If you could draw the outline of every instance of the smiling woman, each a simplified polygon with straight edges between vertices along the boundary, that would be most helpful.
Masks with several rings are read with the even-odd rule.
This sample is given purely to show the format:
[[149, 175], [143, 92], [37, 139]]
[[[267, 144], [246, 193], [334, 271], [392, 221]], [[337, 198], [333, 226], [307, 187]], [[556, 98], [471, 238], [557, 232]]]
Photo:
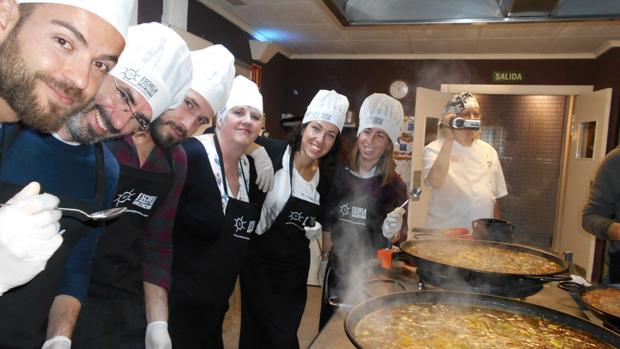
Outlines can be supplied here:
[[257, 236], [253, 238], [241, 273], [242, 311], [242, 320], [239, 348], [272, 348], [293, 349], [299, 347], [297, 335], [307, 296], [306, 284], [310, 262], [309, 242], [318, 239], [322, 231], [323, 209], [320, 205], [327, 195], [330, 168], [329, 163], [338, 157], [338, 137], [344, 124], [348, 103], [347, 98], [333, 91], [320, 90], [310, 103], [302, 121], [303, 126], [290, 142], [261, 139], [262, 143], [272, 154], [275, 170], [274, 189], [268, 193], [262, 208], [259, 223], [256, 230]]
[[255, 170], [244, 153], [248, 145], [254, 142], [260, 128], [260, 116], [262, 112], [262, 98], [256, 85], [244, 77], [238, 76], [234, 80], [223, 118], [219, 118], [215, 134], [206, 134], [192, 138], [182, 144], [187, 155], [188, 169], [185, 185], [179, 203], [173, 236], [175, 249], [172, 274], [173, 281], [170, 293], [170, 333], [175, 346], [186, 348], [222, 348], [222, 323], [235, 282], [259, 217], [261, 197], [255, 183]]
[[368, 260], [376, 257], [376, 251], [400, 240], [406, 233], [404, 209], [399, 207], [407, 198], [406, 186], [396, 173], [393, 157], [393, 144], [397, 139], [404, 116], [402, 105], [395, 99], [384, 94], [372, 94], [365, 99], [360, 110], [358, 136], [347, 165], [339, 167], [333, 175], [331, 187], [327, 201], [329, 215], [326, 219], [327, 230], [323, 237], [323, 250], [333, 252], [324, 254], [325, 261], [329, 257], [327, 277], [325, 281], [320, 327], [322, 327], [332, 315], [334, 308], [327, 303], [328, 299], [333, 296], [342, 298], [351, 290], [356, 288], [356, 283], [359, 279], [359, 269], [368, 265]]

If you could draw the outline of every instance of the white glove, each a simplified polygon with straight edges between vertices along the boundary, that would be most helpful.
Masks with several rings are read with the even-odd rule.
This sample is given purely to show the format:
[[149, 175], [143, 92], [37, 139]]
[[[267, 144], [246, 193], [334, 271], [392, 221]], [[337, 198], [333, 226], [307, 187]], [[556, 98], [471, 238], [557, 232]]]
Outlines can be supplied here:
[[324, 284], [328, 260], [322, 260], [320, 263], [320, 265], [317, 274], [317, 278], [318, 282], [321, 287], [325, 285]]
[[400, 230], [401, 230], [403, 222], [403, 216], [405, 212], [404, 208], [398, 207], [388, 214], [383, 222], [382, 227], [383, 236], [389, 239], [393, 239]]
[[52, 338], [45, 341], [42, 347], [42, 349], [70, 349], [71, 347], [71, 343], [72, 343], [70, 339], [64, 336], [56, 336]]
[[264, 147], [259, 147], [250, 154], [253, 159], [257, 174], [257, 178], [256, 183], [261, 191], [266, 192], [270, 191], [273, 187], [274, 181], [274, 169], [271, 160], [266, 152]]
[[145, 343], [146, 349], [171, 349], [172, 347], [171, 339], [168, 330], [168, 323], [165, 321], [155, 321], [148, 324], [146, 328]]
[[306, 238], [311, 241], [316, 240], [321, 236], [322, 232], [322, 225], [317, 221], [315, 221], [315, 225], [312, 227], [307, 227], [309, 226], [304, 227], [305, 233]]
[[49, 194], [39, 194], [40, 187], [38, 183], [34, 182], [28, 185], [7, 202], [8, 206], [0, 207], [0, 295], [12, 288], [26, 283], [44, 269], [47, 261], [62, 243], [62, 236], [58, 233], [60, 226], [59, 221], [61, 214], [56, 208], [59, 202], [58, 198]]

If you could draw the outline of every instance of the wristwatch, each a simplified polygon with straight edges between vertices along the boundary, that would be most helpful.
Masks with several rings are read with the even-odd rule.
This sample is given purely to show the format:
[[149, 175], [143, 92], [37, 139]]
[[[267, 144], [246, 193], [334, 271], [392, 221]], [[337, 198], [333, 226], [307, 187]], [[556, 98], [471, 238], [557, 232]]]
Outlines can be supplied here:
[[321, 257], [329, 257], [330, 253], [330, 251], [321, 251]]

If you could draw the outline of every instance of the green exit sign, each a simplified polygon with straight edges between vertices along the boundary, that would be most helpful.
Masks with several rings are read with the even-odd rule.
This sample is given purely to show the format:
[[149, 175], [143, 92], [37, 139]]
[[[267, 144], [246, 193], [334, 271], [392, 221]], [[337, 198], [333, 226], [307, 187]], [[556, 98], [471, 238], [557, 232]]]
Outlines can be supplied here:
[[495, 82], [525, 82], [526, 78], [526, 77], [525, 73], [521, 72], [513, 71], [494, 71], [492, 74], [492, 81]]

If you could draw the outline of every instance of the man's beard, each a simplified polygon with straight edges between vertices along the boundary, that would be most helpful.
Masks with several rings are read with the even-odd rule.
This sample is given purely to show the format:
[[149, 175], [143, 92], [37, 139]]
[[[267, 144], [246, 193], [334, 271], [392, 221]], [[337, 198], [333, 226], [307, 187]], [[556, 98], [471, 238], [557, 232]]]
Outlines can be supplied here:
[[[20, 50], [17, 37], [19, 29], [15, 28], [7, 37], [0, 47], [0, 97], [4, 99], [16, 114], [19, 119], [28, 125], [40, 131], [48, 133], [59, 129], [71, 114], [83, 109], [85, 102], [82, 95], [82, 91], [67, 81], [59, 81], [42, 72], [29, 72], [21, 59]], [[70, 106], [63, 106], [52, 103], [46, 108], [41, 106], [41, 102], [35, 91], [37, 79], [51, 86], [74, 99], [74, 103]]]
[[[115, 130], [113, 125], [106, 111], [102, 108], [93, 100], [90, 104], [81, 111], [70, 116], [68, 120], [66, 121], [65, 126], [71, 136], [73, 141], [82, 144], [93, 144], [103, 140], [110, 139], [118, 136], [119, 132]], [[105, 135], [100, 135], [95, 132], [89, 124], [82, 124], [82, 122], [89, 112], [94, 111], [95, 108], [98, 111], [101, 119], [109, 131]]]
[[[164, 121], [160, 118], [157, 118], [151, 125], [149, 129], [150, 134], [155, 144], [160, 147], [164, 149], [169, 149], [185, 140], [188, 132], [180, 125], [172, 120], [168, 121]], [[176, 139], [171, 135], [164, 135], [162, 128], [167, 125], [176, 129], [183, 134], [181, 139]]]

